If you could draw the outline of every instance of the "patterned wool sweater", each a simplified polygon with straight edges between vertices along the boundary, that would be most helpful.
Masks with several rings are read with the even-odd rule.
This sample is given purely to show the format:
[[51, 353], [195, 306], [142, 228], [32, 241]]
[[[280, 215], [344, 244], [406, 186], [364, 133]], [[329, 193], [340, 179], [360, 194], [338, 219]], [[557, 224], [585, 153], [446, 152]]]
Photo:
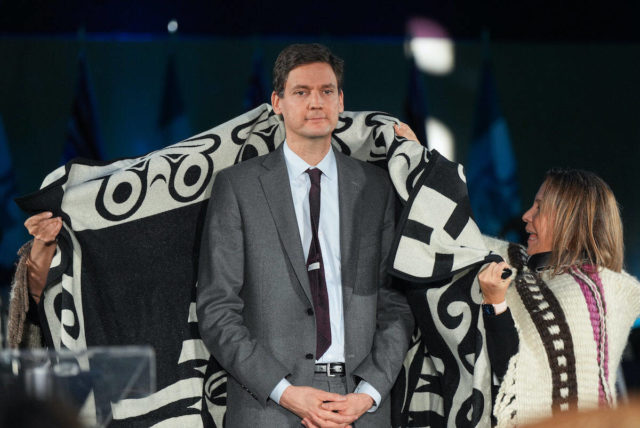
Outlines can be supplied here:
[[[493, 410], [500, 427], [520, 426], [569, 409], [583, 409], [615, 405], [615, 376], [633, 322], [640, 314], [640, 283], [632, 276], [603, 269], [597, 271], [586, 269], [576, 270], [551, 277], [548, 270], [538, 270], [523, 266], [524, 252], [521, 247], [510, 246], [508, 262], [519, 270], [507, 293], [507, 299], [519, 336], [519, 350], [511, 359]], [[507, 258], [507, 243], [494, 242], [495, 249]]]

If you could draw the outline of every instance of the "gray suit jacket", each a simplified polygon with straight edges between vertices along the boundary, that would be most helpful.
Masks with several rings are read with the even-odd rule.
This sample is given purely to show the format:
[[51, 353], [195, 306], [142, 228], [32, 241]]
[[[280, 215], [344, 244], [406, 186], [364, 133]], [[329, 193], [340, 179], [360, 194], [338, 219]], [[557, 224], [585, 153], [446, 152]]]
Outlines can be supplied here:
[[[197, 307], [200, 332], [207, 347], [229, 374], [227, 398], [227, 425], [231, 427], [274, 426], [280, 414], [295, 425], [296, 417], [269, 399], [269, 394], [284, 376], [294, 385], [311, 385], [315, 361], [316, 333], [311, 294], [282, 147], [269, 154], [246, 161], [220, 172], [215, 181], [205, 223], [200, 256]], [[389, 426], [389, 393], [404, 359], [413, 326], [413, 317], [404, 296], [392, 288], [386, 271], [386, 262], [394, 231], [394, 193], [386, 173], [378, 168], [336, 152], [339, 191], [341, 267], [344, 305], [346, 375], [348, 391], [353, 391], [359, 379], [364, 379], [377, 389], [383, 397], [379, 409], [362, 417], [358, 426]]]

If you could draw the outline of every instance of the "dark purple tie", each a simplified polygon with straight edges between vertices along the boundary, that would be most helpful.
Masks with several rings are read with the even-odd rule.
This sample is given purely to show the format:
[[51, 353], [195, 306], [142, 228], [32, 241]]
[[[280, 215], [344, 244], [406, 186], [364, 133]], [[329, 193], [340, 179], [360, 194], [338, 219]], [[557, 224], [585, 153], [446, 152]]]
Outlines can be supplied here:
[[330, 314], [326, 282], [321, 250], [318, 234], [320, 211], [320, 197], [321, 191], [320, 182], [322, 171], [316, 168], [306, 170], [310, 177], [311, 185], [309, 193], [310, 216], [311, 220], [312, 238], [307, 260], [307, 267], [316, 320], [317, 339], [316, 350], [316, 361], [324, 354], [331, 344], [331, 337]]

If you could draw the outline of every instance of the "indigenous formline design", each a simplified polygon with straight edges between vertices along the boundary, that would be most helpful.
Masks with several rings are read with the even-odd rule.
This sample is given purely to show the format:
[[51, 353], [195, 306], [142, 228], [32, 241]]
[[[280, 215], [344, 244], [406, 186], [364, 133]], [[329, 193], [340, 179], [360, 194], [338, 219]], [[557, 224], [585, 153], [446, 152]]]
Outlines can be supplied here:
[[[205, 348], [199, 335], [194, 308], [196, 292], [199, 248], [207, 200], [213, 197], [210, 186], [219, 171], [234, 164], [275, 150], [285, 138], [283, 120], [265, 104], [214, 128], [179, 143], [139, 157], [100, 163], [77, 159], [47, 175], [40, 190], [17, 201], [28, 212], [50, 211], [63, 217], [64, 226], [41, 301], [46, 322], [43, 328], [47, 344], [54, 349], [146, 343], [156, 348], [157, 392], [146, 398], [132, 399], [113, 405], [114, 426], [222, 427], [226, 401], [226, 375]], [[478, 265], [496, 257], [485, 248], [470, 213], [463, 168], [415, 142], [395, 136], [393, 125], [399, 121], [383, 112], [344, 112], [332, 137], [335, 149], [387, 169], [400, 199], [405, 205], [391, 259], [393, 274], [403, 279], [424, 335], [415, 335], [394, 399], [396, 425], [415, 426], [475, 425], [487, 420], [490, 409], [490, 380], [479, 307], [479, 291], [470, 287]]]

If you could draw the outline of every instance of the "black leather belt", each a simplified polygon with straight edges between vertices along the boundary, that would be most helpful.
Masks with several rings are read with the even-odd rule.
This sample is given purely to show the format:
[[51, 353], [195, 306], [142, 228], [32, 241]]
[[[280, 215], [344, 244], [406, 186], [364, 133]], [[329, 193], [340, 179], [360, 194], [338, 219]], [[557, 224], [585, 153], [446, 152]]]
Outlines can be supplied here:
[[314, 373], [321, 373], [325, 374], [330, 377], [341, 376], [345, 375], [345, 363], [316, 363]]

